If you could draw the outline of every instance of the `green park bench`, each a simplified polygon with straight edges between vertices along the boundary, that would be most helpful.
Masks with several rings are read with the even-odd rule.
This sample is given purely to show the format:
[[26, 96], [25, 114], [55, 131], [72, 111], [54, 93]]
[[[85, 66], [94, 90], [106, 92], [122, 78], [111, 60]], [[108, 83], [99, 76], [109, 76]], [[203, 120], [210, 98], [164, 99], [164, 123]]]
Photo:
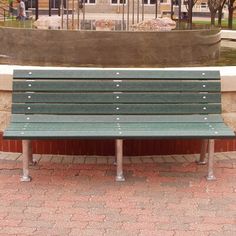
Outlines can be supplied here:
[[213, 170], [214, 156], [214, 140], [236, 137], [234, 133], [223, 121], [221, 115], [221, 84], [219, 71], [144, 70], [113, 70], [100, 69], [92, 70], [15, 70], [13, 77], [13, 98], [11, 122], [4, 132], [4, 139], [21, 139], [23, 152], [23, 172], [22, 181], [30, 181], [29, 164], [33, 162], [31, 140], [42, 139], [113, 139], [115, 143], [117, 166], [116, 181], [124, 181], [122, 162], [123, 158], [123, 139], [202, 139], [202, 144], [199, 163], [204, 164], [208, 152], [208, 169], [207, 180], [215, 179]]

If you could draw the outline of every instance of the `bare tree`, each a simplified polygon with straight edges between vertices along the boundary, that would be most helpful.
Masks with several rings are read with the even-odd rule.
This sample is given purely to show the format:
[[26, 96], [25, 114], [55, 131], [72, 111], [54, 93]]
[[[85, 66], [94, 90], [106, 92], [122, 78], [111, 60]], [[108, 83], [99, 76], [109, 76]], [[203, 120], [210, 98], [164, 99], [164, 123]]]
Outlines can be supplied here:
[[227, 0], [223, 0], [222, 2], [221, 0], [220, 6], [218, 10], [218, 26], [221, 27], [222, 20], [222, 16], [223, 8]]
[[184, 0], [184, 4], [188, 13], [187, 16], [188, 14], [189, 19], [189, 23], [192, 24], [192, 10], [194, 6], [198, 0]]
[[210, 11], [211, 17], [211, 25], [215, 25], [215, 17], [217, 12], [221, 5], [221, 2], [225, 0], [208, 0], [208, 6]]
[[[190, 3], [191, 3], [193, 4], [189, 4], [189, 1], [190, 0], [185, 0], [184, 3], [184, 4], [186, 8], [187, 12], [189, 12], [190, 8], [191, 7], [193, 8], [195, 4], [196, 4], [198, 0], [194, 0], [190, 1]], [[191, 6], [191, 5], [192, 5], [193, 6]]]
[[228, 18], [228, 28], [232, 29], [233, 27], [233, 15], [234, 11], [236, 8], [236, 0], [228, 0], [228, 15], [229, 13]]

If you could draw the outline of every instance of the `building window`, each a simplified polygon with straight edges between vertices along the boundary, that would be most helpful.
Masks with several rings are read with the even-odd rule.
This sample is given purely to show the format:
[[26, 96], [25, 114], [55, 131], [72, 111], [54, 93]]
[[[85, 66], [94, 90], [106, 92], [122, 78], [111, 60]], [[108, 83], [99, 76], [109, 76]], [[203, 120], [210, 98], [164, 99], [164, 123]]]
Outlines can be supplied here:
[[164, 2], [164, 0], [145, 0], [143, 1], [145, 5], [152, 5], [156, 4], [157, 1], [158, 4]]
[[111, 4], [117, 4], [115, 5], [119, 4], [123, 4], [123, 1], [124, 1], [124, 4], [126, 4], [126, 0], [116, 0], [111, 0]]
[[81, 0], [82, 4], [83, 2], [84, 1], [85, 3], [86, 4], [96, 4], [96, 0], [86, 0]]

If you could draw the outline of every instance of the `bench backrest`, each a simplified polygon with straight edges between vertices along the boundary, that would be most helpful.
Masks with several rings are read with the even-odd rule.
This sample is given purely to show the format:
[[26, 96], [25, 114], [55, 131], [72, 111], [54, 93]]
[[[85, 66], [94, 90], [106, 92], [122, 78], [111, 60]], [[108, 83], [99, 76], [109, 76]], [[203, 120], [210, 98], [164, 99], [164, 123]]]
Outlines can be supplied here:
[[74, 115], [87, 115], [90, 117], [100, 115], [106, 116], [123, 115], [133, 115], [137, 116], [142, 115], [184, 115], [221, 114], [220, 75], [218, 71], [183, 71], [153, 70], [47, 70], [14, 70], [13, 93], [13, 99], [12, 114], [22, 114], [23, 119], [28, 119], [27, 122], [33, 121], [32, 115], [48, 116], [49, 115], [67, 115], [73, 120]]

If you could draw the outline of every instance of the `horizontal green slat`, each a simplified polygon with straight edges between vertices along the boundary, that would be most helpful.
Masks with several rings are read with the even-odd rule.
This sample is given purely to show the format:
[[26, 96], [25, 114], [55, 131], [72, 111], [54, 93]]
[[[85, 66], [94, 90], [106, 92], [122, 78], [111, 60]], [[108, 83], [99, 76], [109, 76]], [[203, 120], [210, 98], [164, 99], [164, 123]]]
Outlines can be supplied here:
[[79, 132], [84, 131], [95, 132], [101, 130], [105, 130], [109, 129], [113, 130], [137, 131], [143, 132], [146, 131], [148, 132], [155, 131], [155, 132], [183, 130], [187, 131], [188, 130], [199, 130], [199, 131], [203, 130], [213, 132], [213, 133], [223, 131], [226, 129], [228, 129], [224, 123], [196, 123], [192, 122], [184, 123], [167, 123], [149, 122], [117, 123], [105, 122], [101, 123], [94, 123], [88, 122], [80, 123], [75, 122], [71, 123], [12, 123], [8, 129], [8, 130], [29, 131], [77, 131]]
[[178, 122], [182, 123], [183, 122], [195, 122], [204, 123], [209, 122], [213, 123], [218, 122], [223, 122], [221, 115], [217, 114], [207, 115], [154, 115], [118, 115], [120, 116], [112, 115], [59, 115], [61, 116], [55, 115], [31, 115], [13, 114], [11, 121], [14, 122], [44, 122], [48, 123], [63, 122], [96, 122], [94, 123], [101, 122], [121, 122], [119, 123], [126, 122], [165, 122], [174, 123]]
[[187, 71], [179, 70], [149, 70], [145, 69], [141, 70], [136, 70], [132, 69], [126, 70], [94, 70], [88, 69], [90, 70], [15, 70], [13, 76], [15, 78], [26, 78], [30, 79], [36, 78], [49, 79], [47, 78], [56, 79], [68, 79], [66, 78], [79, 79], [83, 78], [90, 79], [101, 79], [105, 78], [112, 79], [127, 79], [125, 78], [134, 79], [157, 79], [155, 78], [162, 79], [190, 79], [188, 78], [195, 79], [220, 79], [220, 75], [219, 71], [209, 71], [205, 70], [201, 71], [191, 70]]
[[67, 104], [69, 105], [61, 104], [28, 104], [30, 105], [22, 104], [13, 104], [12, 109], [12, 113], [21, 114], [35, 114], [33, 113], [40, 114], [195, 114], [193, 113], [200, 114], [215, 114], [221, 112], [221, 104], [162, 104], [158, 105], [154, 104], [120, 104], [116, 106], [115, 104], [96, 105], [86, 104], [79, 105]]
[[13, 102], [16, 103], [69, 103], [211, 103], [209, 102], [220, 103], [220, 94], [218, 93], [211, 94], [201, 93], [139, 93], [79, 93], [18, 93], [13, 93]]
[[129, 81], [115, 82], [111, 81], [107, 82], [101, 81], [85, 81], [81, 82], [71, 81], [13, 81], [13, 91], [46, 91], [53, 92], [64, 91], [68, 92], [85, 91], [112, 91], [117, 92], [122, 91], [141, 92], [141, 91], [145, 92], [160, 91], [165, 92], [178, 91], [182, 91], [186, 92], [191, 91], [200, 91], [204, 92], [211, 91], [220, 92], [220, 82], [207, 82], [201, 81], [191, 82], [181, 81], [183, 82], [171, 81], [173, 82], [167, 81], [163, 82], [153, 81]]
[[19, 138], [38, 138], [36, 139], [43, 138], [47, 138], [45, 139], [54, 138], [99, 138], [151, 138], [160, 139], [167, 138], [165, 139], [176, 138], [227, 138], [231, 138], [235, 137], [233, 132], [227, 128], [219, 130], [217, 133], [213, 130], [206, 128], [197, 126], [189, 129], [184, 129], [184, 127], [174, 128], [176, 129], [169, 129], [171, 128], [161, 130], [155, 129], [148, 130], [144, 129], [138, 130], [127, 130], [129, 129], [120, 130], [110, 127], [105, 129], [98, 126], [94, 130], [90, 129], [86, 130], [86, 129], [78, 131], [76, 130], [68, 131], [60, 130], [62, 131], [54, 130], [37, 130], [29, 131], [25, 130], [21, 131], [15, 131], [7, 130], [3, 133], [5, 138], [12, 138], [10, 137]]

